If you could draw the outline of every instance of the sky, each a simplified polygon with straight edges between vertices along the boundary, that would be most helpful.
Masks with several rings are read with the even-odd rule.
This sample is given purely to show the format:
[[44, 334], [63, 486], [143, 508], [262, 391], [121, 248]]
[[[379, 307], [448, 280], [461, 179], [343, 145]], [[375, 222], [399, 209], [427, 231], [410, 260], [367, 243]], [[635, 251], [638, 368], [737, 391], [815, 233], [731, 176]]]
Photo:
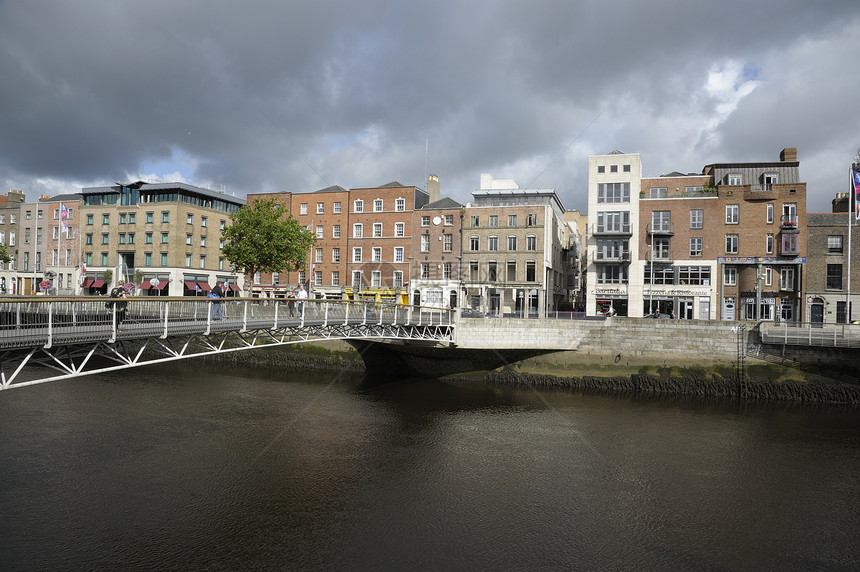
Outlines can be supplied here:
[[204, 0], [0, 0], [0, 193], [12, 188], [23, 190], [29, 200], [122, 181], [185, 182], [238, 196], [275, 191], [310, 192], [334, 185], [350, 188], [379, 186], [394, 181], [426, 188], [427, 173], [439, 177], [442, 194], [466, 204], [484, 172], [498, 179], [514, 179], [521, 188], [554, 188], [567, 209], [586, 210], [588, 156], [618, 151], [641, 154], [646, 178], [671, 172], [698, 173], [711, 163], [777, 161], [783, 147], [797, 147], [809, 212], [828, 212], [835, 193], [848, 191], [848, 171], [860, 148], [860, 3], [856, 0], [647, 0], [432, 0], [326, 0], [277, 2]]

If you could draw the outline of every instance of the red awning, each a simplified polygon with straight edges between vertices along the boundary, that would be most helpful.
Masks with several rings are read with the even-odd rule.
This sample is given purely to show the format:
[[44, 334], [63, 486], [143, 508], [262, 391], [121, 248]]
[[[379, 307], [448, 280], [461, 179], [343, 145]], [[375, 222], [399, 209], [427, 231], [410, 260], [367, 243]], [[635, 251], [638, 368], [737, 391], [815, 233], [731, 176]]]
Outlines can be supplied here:
[[235, 284], [232, 283], [228, 284], [228, 286], [231, 291], [240, 292], [241, 292], [241, 289]]
[[84, 280], [81, 286], [83, 288], [89, 288], [94, 281], [94, 279], [90, 278], [88, 278]]
[[169, 282], [165, 280], [160, 280], [157, 287], [160, 290], [162, 290], [167, 286]]
[[140, 287], [141, 290], [147, 290], [151, 287], [149, 282], [147, 281], [146, 281], [142, 283]]
[[197, 288], [197, 283], [192, 281], [185, 281], [184, 284], [185, 288], [189, 290], [196, 290]]
[[198, 286], [199, 286], [201, 290], [206, 291], [206, 292], [211, 291], [211, 286], [206, 282], [198, 282]]
[[106, 282], [102, 279], [95, 279], [93, 283], [89, 286], [92, 288], [100, 288], [104, 286]]

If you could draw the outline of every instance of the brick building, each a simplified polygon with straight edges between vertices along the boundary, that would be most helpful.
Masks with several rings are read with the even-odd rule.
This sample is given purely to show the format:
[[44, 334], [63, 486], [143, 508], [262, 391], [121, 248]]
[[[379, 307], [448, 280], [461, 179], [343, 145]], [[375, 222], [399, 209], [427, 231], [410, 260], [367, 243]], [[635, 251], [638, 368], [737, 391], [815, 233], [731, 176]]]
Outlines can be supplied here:
[[[857, 308], [860, 303], [860, 222], [849, 210], [850, 198], [847, 193], [839, 193], [833, 201], [831, 213], [808, 213], [807, 218], [807, 245], [808, 255], [805, 299], [808, 320], [814, 323], [844, 323], [859, 319]], [[849, 307], [849, 295], [851, 313], [847, 311]]]

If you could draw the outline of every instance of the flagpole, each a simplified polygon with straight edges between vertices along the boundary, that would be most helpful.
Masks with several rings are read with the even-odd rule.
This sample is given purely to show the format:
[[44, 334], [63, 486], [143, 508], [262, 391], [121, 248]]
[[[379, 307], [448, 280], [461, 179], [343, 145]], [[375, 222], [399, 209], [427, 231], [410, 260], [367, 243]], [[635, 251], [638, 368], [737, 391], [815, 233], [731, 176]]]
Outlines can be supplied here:
[[61, 246], [62, 226], [62, 209], [63, 205], [61, 202], [58, 212], [58, 222], [57, 257], [57, 271], [54, 282], [55, 295], [59, 295], [59, 290], [58, 286], [60, 279]]

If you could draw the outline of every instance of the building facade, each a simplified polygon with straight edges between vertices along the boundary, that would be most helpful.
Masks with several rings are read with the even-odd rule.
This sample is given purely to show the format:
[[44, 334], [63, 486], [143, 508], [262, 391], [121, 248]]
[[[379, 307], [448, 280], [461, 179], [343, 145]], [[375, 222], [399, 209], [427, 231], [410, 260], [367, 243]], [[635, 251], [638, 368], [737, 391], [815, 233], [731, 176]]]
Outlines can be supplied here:
[[847, 193], [839, 193], [834, 200], [831, 213], [808, 213], [807, 218], [807, 244], [808, 256], [806, 289], [804, 302], [807, 308], [808, 321], [817, 324], [843, 324], [860, 319], [857, 309], [860, 304], [860, 221], [849, 210], [850, 198]]

